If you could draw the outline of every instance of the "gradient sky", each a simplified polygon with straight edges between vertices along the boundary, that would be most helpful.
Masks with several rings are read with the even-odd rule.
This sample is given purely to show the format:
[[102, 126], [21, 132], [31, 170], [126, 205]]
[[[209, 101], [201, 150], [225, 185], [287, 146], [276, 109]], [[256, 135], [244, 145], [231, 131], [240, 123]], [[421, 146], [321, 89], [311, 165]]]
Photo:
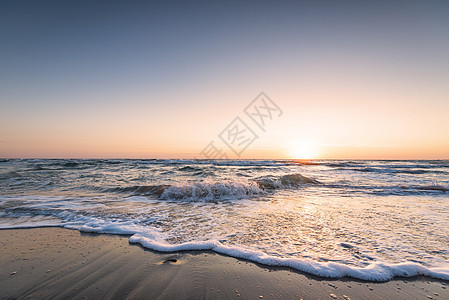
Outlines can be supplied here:
[[443, 1], [280, 1], [193, 1], [148, 3], [144, 1], [30, 1], [0, 1], [0, 157], [109, 158], [193, 158], [236, 117], [244, 117], [243, 110], [262, 90], [282, 108], [284, 114], [268, 124], [266, 132], [258, 132], [259, 138], [243, 153], [242, 158], [290, 158], [312, 143], [316, 158], [449, 159], [449, 1]]

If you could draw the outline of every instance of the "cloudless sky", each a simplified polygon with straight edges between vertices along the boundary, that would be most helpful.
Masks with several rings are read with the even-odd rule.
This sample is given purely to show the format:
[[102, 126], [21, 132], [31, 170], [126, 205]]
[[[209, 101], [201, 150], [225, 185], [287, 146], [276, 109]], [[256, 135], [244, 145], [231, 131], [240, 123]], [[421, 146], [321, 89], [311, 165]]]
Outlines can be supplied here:
[[430, 158], [449, 158], [449, 1], [291, 1], [124, 1], [16, 1], [0, 1], [0, 157], [193, 158], [236, 117], [245, 117], [243, 110], [262, 90], [282, 108], [284, 115], [269, 122], [266, 132], [257, 131], [259, 138], [242, 154], [243, 158], [290, 158], [312, 144], [317, 158]]

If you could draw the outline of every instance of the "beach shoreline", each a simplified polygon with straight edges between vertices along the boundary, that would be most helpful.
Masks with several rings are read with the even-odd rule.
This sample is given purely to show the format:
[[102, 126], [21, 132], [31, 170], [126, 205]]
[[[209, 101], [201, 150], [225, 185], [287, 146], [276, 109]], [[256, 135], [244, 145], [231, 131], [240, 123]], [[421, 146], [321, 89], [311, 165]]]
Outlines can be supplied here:
[[326, 279], [285, 268], [270, 267], [208, 251], [187, 251], [171, 253], [161, 253], [146, 249], [136, 244], [130, 244], [127, 236], [87, 233], [57, 227], [8, 229], [0, 229], [1, 252], [0, 299], [21, 298], [50, 298], [54, 299], [71, 298], [107, 298], [111, 299], [172, 298], [227, 299], [231, 298], [248, 299], [262, 298], [313, 299], [445, 299], [449, 298], [448, 281], [419, 276], [408, 278], [397, 278], [383, 283], [359, 281], [348, 278], [336, 279]]

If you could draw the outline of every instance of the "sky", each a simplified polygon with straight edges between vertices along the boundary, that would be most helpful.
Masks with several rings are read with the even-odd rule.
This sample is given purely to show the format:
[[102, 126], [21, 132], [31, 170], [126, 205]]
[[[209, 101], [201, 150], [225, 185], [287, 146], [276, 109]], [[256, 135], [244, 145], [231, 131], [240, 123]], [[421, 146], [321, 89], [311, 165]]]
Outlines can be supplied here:
[[[229, 158], [449, 159], [449, 1], [441, 1], [140, 1], [17, 1], [0, 1], [0, 158], [207, 158], [211, 146]], [[244, 109], [257, 102], [262, 91], [280, 110], [265, 118], [265, 126], [262, 130]], [[237, 117], [256, 138], [237, 146], [229, 131]]]

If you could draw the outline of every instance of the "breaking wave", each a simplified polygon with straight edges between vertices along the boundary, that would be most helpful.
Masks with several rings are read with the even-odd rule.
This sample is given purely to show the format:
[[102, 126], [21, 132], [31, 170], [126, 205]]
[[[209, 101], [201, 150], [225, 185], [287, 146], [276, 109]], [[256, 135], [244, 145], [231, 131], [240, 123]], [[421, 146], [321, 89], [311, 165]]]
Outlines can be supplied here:
[[134, 195], [147, 196], [155, 196], [161, 199], [168, 200], [226, 200], [246, 198], [263, 195], [276, 189], [282, 189], [295, 188], [307, 184], [319, 184], [317, 180], [303, 176], [298, 173], [295, 174], [291, 174], [279, 176], [269, 176], [260, 178], [253, 180], [241, 180], [237, 181], [227, 180], [215, 181], [206, 179], [198, 182], [188, 182], [183, 184], [173, 185], [169, 185], [165, 184], [161, 185], [137, 186], [110, 188], [104, 192], [126, 193]]

